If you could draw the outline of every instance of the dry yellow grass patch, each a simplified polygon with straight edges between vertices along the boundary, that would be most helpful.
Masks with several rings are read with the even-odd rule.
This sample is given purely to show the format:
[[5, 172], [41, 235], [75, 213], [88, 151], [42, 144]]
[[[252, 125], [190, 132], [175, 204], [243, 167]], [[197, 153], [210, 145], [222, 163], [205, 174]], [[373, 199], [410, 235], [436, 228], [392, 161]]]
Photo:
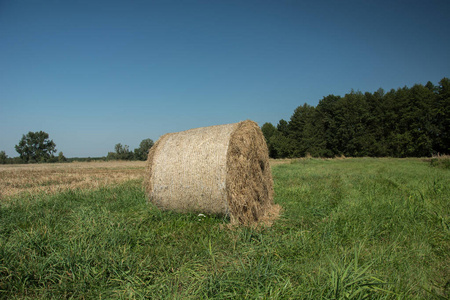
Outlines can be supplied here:
[[143, 179], [145, 162], [139, 161], [114, 161], [112, 162], [80, 162], [57, 164], [38, 164], [16, 165], [0, 165], [0, 198], [5, 198], [25, 193], [33, 194], [42, 192], [49, 193], [56, 193], [67, 190], [74, 189], [95, 189], [104, 186], [116, 184], [126, 181], [136, 179]]
[[288, 164], [295, 160], [296, 159], [288, 158], [283, 158], [279, 159], [269, 159], [269, 162], [271, 166], [273, 166], [283, 164]]

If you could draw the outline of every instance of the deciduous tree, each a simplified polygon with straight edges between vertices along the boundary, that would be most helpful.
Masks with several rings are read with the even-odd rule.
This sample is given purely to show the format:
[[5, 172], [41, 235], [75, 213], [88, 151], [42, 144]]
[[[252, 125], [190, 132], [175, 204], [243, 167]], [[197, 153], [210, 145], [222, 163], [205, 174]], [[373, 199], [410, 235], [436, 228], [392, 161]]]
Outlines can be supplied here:
[[139, 146], [139, 148], [134, 149], [134, 159], [139, 160], [145, 161], [147, 158], [150, 148], [153, 147], [154, 143], [154, 142], [152, 139], [148, 138], [143, 140], [142, 140]]
[[23, 136], [18, 145], [15, 146], [16, 151], [19, 153], [20, 157], [25, 163], [36, 162], [45, 162], [49, 160], [53, 155], [57, 151], [55, 143], [49, 139], [49, 134], [43, 131], [35, 132], [29, 132]]

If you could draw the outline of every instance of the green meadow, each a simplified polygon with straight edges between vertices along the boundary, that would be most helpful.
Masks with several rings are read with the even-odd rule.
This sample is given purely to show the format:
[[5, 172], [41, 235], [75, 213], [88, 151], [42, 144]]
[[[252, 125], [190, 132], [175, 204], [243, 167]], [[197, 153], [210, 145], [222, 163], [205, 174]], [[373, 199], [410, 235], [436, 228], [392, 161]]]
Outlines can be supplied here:
[[15, 196], [0, 201], [0, 299], [112, 299], [228, 299], [448, 299], [450, 295], [450, 171], [445, 165], [419, 159], [354, 158], [329, 160], [305, 159], [272, 166], [276, 203], [284, 207], [281, 216], [270, 228], [229, 227], [227, 218], [219, 216], [203, 216], [160, 211], [147, 203], [141, 180], [131, 180], [119, 185], [92, 189], [78, 189], [51, 195], [40, 194]]

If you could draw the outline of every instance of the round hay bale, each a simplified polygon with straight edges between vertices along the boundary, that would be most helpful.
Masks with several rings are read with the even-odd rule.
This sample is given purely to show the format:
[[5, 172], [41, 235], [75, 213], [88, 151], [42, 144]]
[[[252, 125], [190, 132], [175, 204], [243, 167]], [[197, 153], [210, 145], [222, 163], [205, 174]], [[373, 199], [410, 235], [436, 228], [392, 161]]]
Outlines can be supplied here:
[[239, 123], [198, 128], [176, 133], [170, 133], [161, 137], [149, 151], [145, 180], [146, 192], [151, 202], [161, 209], [182, 212], [196, 212], [212, 214], [223, 214], [229, 216], [233, 224], [239, 223], [249, 225], [268, 219], [267, 215], [273, 212], [273, 182], [269, 162], [267, 146], [263, 135], [259, 127], [255, 122], [247, 120]]

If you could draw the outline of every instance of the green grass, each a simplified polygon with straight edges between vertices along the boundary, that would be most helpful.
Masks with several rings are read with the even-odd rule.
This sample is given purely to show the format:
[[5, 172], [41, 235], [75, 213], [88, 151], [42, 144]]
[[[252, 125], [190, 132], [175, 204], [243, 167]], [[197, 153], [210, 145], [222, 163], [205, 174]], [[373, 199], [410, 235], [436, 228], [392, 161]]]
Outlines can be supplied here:
[[270, 228], [252, 229], [243, 227], [231, 230], [221, 224], [229, 222], [218, 216], [199, 217], [195, 214], [180, 214], [160, 211], [147, 204], [140, 182], [131, 181], [119, 186], [97, 190], [71, 191], [51, 196], [20, 197], [0, 208], [0, 298], [97, 298], [157, 298], [176, 299], [203, 298], [340, 299], [447, 299], [450, 295], [450, 174], [449, 169], [435, 168], [418, 159], [362, 159], [337, 160], [303, 160], [273, 167], [276, 200], [284, 209], [282, 217]]

